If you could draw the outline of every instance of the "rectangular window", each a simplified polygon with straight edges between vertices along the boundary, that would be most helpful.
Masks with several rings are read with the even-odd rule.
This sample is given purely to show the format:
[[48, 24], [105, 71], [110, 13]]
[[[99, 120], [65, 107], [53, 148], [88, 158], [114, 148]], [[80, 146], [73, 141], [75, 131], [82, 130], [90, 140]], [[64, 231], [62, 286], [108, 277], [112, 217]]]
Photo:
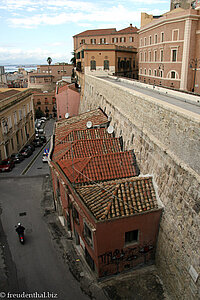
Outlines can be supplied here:
[[140, 60], [142, 63], [142, 51], [140, 54]]
[[134, 243], [138, 241], [139, 234], [138, 230], [132, 230], [134, 231], [125, 232], [125, 244], [127, 244]]
[[96, 44], [96, 39], [91, 39], [91, 44]]
[[89, 227], [88, 227], [86, 223], [84, 223], [84, 236], [87, 243], [91, 246], [93, 246], [92, 232]]
[[73, 217], [75, 221], [78, 225], [80, 224], [79, 219], [79, 214], [76, 208], [74, 206], [72, 211], [73, 213]]
[[172, 39], [173, 41], [177, 41], [178, 39], [178, 32], [179, 34], [178, 28], [177, 30], [173, 30], [172, 33]]
[[10, 115], [8, 118], [8, 127], [9, 129], [12, 128], [12, 120]]
[[115, 43], [117, 43], [118, 42], [118, 38], [112, 38], [112, 42]]
[[144, 39], [144, 44], [146, 47], [146, 36]]
[[157, 76], [157, 72], [158, 71], [154, 70], [154, 76]]
[[149, 52], [149, 60], [151, 63], [151, 52]]
[[154, 53], [154, 60], [156, 63], [157, 59], [157, 50], [155, 50]]
[[100, 44], [105, 44], [106, 42], [106, 38], [101, 38], [100, 40]]
[[17, 125], [17, 112], [14, 112], [14, 125]]
[[121, 37], [120, 40], [120, 42], [126, 42], [126, 38], [125, 37]]
[[163, 50], [161, 50], [160, 53], [160, 60], [162, 63], [163, 59]]
[[152, 38], [153, 37], [149, 36], [149, 45], [153, 44], [152, 43]]
[[82, 39], [81, 42], [81, 44], [85, 44], [85, 39]]
[[134, 37], [129, 37], [129, 42], [134, 42]]
[[145, 51], [144, 56], [144, 60], [146, 63], [147, 59], [147, 56]]
[[157, 44], [157, 34], [155, 34], [154, 39], [154, 43]]
[[164, 32], [161, 32], [161, 42], [164, 42]]
[[81, 53], [81, 58], [84, 58], [84, 50], [82, 50]]
[[19, 120], [23, 119], [22, 118], [22, 110], [20, 108], [18, 112], [19, 114]]
[[26, 109], [24, 105], [23, 107], [23, 117], [27, 116], [26, 115]]
[[172, 51], [172, 61], [175, 62], [177, 61], [177, 51], [178, 50], [174, 49]]

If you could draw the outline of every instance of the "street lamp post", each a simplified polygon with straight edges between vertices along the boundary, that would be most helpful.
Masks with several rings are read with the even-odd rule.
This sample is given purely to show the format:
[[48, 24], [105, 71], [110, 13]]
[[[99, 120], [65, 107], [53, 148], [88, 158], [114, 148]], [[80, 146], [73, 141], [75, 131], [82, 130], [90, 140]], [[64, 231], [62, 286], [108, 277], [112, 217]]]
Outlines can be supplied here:
[[193, 93], [195, 88], [196, 72], [199, 67], [200, 69], [200, 59], [194, 58], [196, 59], [192, 59], [191, 58], [189, 67], [194, 70], [194, 79], [192, 91]]

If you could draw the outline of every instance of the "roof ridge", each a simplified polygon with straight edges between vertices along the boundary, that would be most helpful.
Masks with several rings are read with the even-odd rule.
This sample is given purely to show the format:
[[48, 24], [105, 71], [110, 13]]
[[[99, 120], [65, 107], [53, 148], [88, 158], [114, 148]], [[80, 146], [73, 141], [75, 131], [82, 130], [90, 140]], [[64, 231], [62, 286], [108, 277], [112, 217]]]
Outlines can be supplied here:
[[[118, 185], [116, 185], [111, 199], [110, 199], [106, 208], [105, 207], [105, 212], [103, 216], [102, 215], [102, 219], [105, 219], [107, 216], [109, 212], [112, 205], [114, 199], [117, 195], [118, 187], [119, 189], [120, 185], [119, 183]], [[108, 192], [107, 190], [106, 192]]]

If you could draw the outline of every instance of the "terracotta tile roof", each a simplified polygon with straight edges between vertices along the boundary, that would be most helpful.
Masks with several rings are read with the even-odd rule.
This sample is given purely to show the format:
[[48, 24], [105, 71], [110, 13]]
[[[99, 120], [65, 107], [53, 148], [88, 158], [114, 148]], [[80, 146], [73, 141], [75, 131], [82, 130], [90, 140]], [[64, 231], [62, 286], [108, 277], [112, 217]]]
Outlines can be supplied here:
[[68, 142], [68, 141], [72, 142], [78, 140], [94, 139], [107, 138], [111, 138], [111, 135], [108, 133], [106, 128], [90, 128], [92, 129], [78, 130], [71, 130], [67, 132], [65, 137], [63, 140], [63, 142]]
[[74, 37], [84, 36], [97, 35], [104, 35], [114, 33], [116, 32], [116, 28], [111, 28], [109, 29], [103, 29], [87, 30], [82, 32], [78, 34], [73, 36]]
[[75, 158], [72, 164], [72, 160], [61, 160], [57, 162], [70, 181], [74, 183], [81, 183], [97, 181], [108, 180], [119, 178], [130, 177], [139, 175], [139, 171], [136, 163], [136, 159], [133, 151], [124, 151], [126, 152], [112, 153], [97, 156], [80, 158]]
[[70, 118], [68, 119], [64, 119], [60, 121], [56, 122], [55, 135], [55, 143], [60, 143], [70, 131], [75, 130], [83, 130], [88, 129], [86, 125], [88, 121], [92, 121], [92, 126], [104, 125], [108, 123], [108, 121], [107, 117], [103, 112], [102, 110], [98, 109], [96, 110], [90, 111]]
[[121, 30], [120, 30], [116, 32], [120, 34], [125, 33], [136, 33], [140, 30], [136, 27], [132, 27], [130, 26]]
[[95, 139], [85, 140], [85, 139], [74, 141], [73, 143], [69, 142], [64, 144], [55, 151], [53, 156], [53, 160], [57, 160], [72, 159], [72, 152], [73, 154], [73, 159], [78, 158], [85, 157], [89, 157], [97, 155], [105, 154], [110, 153], [121, 152], [120, 139], [118, 138], [109, 138], [111, 139], [105, 138], [107, 139], [101, 138], [103, 139]]
[[76, 190], [82, 199], [82, 200], [97, 220], [113, 219], [114, 218], [132, 216], [136, 214], [153, 210], [159, 208], [157, 202], [156, 195], [152, 180], [152, 177], [135, 177], [131, 178], [126, 178], [118, 180], [104, 182], [97, 184], [87, 185], [81, 186], [76, 186]]
[[16, 94], [20, 93], [21, 92], [14, 89], [10, 89], [10, 90], [3, 92], [0, 93], [0, 100], [10, 97]]

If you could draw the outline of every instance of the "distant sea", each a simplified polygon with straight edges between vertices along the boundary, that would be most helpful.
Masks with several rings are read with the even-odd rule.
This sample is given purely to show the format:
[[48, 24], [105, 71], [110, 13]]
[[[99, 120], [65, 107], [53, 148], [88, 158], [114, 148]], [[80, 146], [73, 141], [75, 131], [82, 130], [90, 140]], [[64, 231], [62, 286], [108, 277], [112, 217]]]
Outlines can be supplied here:
[[32, 65], [28, 64], [30, 65], [4, 65], [5, 72], [7, 73], [11, 72], [15, 72], [18, 71], [18, 68], [23, 68], [27, 71], [30, 71], [34, 69], [35, 70], [37, 69], [37, 65]]

